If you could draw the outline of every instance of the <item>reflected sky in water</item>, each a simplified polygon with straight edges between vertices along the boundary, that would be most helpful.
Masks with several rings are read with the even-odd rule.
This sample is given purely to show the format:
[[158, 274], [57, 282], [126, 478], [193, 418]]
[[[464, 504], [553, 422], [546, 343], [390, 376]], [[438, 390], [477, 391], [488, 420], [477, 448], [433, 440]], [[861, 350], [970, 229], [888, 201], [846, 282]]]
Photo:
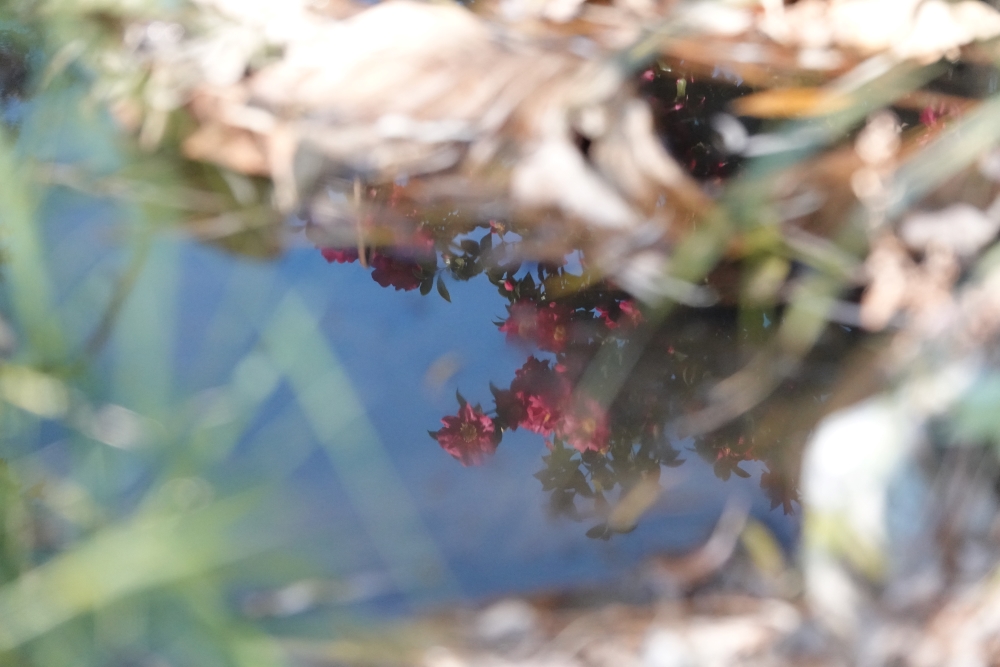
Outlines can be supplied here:
[[[548, 497], [535, 475], [543, 468], [544, 438], [523, 429], [505, 434], [495, 456], [479, 467], [463, 467], [426, 434], [441, 427], [441, 416], [454, 414], [456, 388], [473, 404], [491, 402], [490, 382], [505, 388], [534, 349], [510, 344], [494, 322], [508, 317], [505, 301], [484, 275], [465, 282], [448, 281], [451, 304], [437, 296], [383, 289], [359, 264], [330, 264], [298, 233], [297, 246], [273, 262], [245, 260], [170, 232], [155, 237], [146, 265], [122, 314], [129, 327], [172, 349], [174, 386], [146, 387], [141, 349], [131, 349], [117, 329], [97, 362], [98, 374], [121, 380], [105, 400], [131, 406], [136, 394], [192, 397], [176, 409], [196, 411], [230, 381], [238, 361], [259, 343], [258, 331], [291, 286], [298, 293], [364, 407], [402, 487], [391, 494], [416, 521], [410, 532], [428, 538], [444, 567], [445, 578], [417, 596], [433, 600], [456, 595], [481, 600], [514, 591], [544, 590], [612, 582], [633, 571], [650, 555], [688, 551], [706, 538], [730, 494], [752, 500], [752, 511], [787, 547], [795, 540], [799, 517], [774, 509], [758, 487], [765, 465], [751, 459], [740, 464], [750, 477], [720, 480], [688, 440], [674, 442], [686, 463], [663, 471], [660, 483], [667, 489], [632, 532], [602, 542], [585, 536], [592, 523], [551, 516]], [[375, 584], [359, 596], [385, 611], [413, 598], [411, 590], [402, 596], [344, 485], [341, 472], [317, 446], [316, 437], [288, 385], [282, 383], [256, 414], [227, 464], [233, 478], [258, 478], [279, 483], [292, 505], [276, 520], [307, 536], [299, 556], [321, 562], [334, 576], [374, 575]], [[67, 330], [79, 346], [99, 328], [102, 311], [94, 306], [111, 299], [115, 279], [126, 269], [137, 232], [132, 209], [62, 189], [52, 192], [42, 207], [54, 282]], [[128, 461], [131, 454], [108, 449], [100, 454], [102, 465], [119, 473], [107, 496], [135, 497], [150, 473]], [[47, 458], [72, 457], [56, 433], [43, 438]], [[124, 349], [137, 366], [114, 360]], [[432, 368], [453, 369], [434, 382]], [[380, 512], [402, 511], [389, 503]], [[211, 480], [224, 489], [225, 477]]]
[[[788, 544], [796, 532], [796, 518], [771, 509], [758, 487], [763, 464], [744, 463], [750, 478], [720, 481], [694, 452], [684, 452], [685, 465], [665, 472], [661, 481], [668, 489], [635, 531], [603, 543], [584, 536], [588, 525], [549, 516], [547, 498], [534, 474], [542, 467], [543, 437], [523, 430], [506, 434], [495, 456], [481, 467], [463, 467], [427, 437], [427, 430], [439, 428], [441, 416], [454, 411], [454, 391], [459, 388], [470, 402], [489, 402], [488, 382], [505, 383], [523, 363], [529, 351], [506, 343], [493, 321], [506, 315], [503, 301], [485, 279], [449, 285], [453, 302], [381, 288], [360, 265], [328, 265], [314, 249], [297, 249], [273, 264], [250, 265], [209, 248], [185, 245], [178, 318], [184, 333], [180, 339], [179, 363], [184, 379], [193, 387], [211, 388], [243, 351], [237, 342], [250, 335], [224, 334], [234, 342], [220, 348], [233, 356], [205, 358], [205, 344], [229, 281], [259, 284], [263, 312], [269, 295], [279, 296], [278, 284], [296, 284], [320, 322], [321, 330], [349, 376], [401, 478], [407, 492], [464, 596], [496, 596], [508, 591], [541, 589], [607, 581], [638, 565], [648, 554], [688, 550], [707, 536], [729, 493], [753, 498], [754, 512]], [[253, 431], [241, 445], [241, 455], [255, 458], [272, 470], [287, 473], [316, 523], [317, 550], [346, 542], [356, 545], [345, 567], [359, 571], [379, 571], [382, 566], [364, 536], [364, 529], [339, 485], [336, 471], [312, 445], [312, 436], [286, 386], [268, 402]], [[428, 372], [445, 354], [457, 361], [455, 374], [438, 387], [428, 384]]]

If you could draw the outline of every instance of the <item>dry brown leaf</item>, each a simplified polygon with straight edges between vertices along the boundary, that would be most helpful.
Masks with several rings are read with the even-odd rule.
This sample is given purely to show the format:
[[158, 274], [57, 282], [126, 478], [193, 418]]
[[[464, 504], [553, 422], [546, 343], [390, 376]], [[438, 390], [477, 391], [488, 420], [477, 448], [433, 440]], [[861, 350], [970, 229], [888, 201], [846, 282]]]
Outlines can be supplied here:
[[913, 271], [913, 263], [895, 237], [887, 236], [877, 240], [866, 262], [866, 269], [871, 279], [861, 301], [860, 317], [862, 326], [870, 331], [879, 331], [885, 328], [903, 305], [906, 299], [907, 283]]
[[[565, 217], [602, 228], [629, 229], [652, 217], [666, 228], [676, 209], [689, 210], [705, 206], [707, 199], [665, 151], [657, 137], [648, 108], [624, 85], [621, 72], [609, 62], [593, 61], [501, 33], [462, 7], [392, 0], [341, 21], [316, 20], [308, 32], [289, 44], [284, 56], [233, 89], [217, 90], [211, 100], [196, 98], [192, 110], [207, 126], [224, 125], [261, 135], [279, 203], [289, 209], [329, 173], [378, 183], [397, 179], [490, 175], [494, 183], [506, 179], [508, 196], [514, 207], [529, 212], [559, 211]], [[229, 142], [227, 149], [214, 155], [212, 140], [222, 142], [218, 130], [194, 135], [190, 153], [232, 165], [247, 145]], [[592, 150], [585, 156], [577, 140], [587, 136]], [[667, 194], [668, 205], [661, 210], [656, 204]]]
[[248, 175], [265, 176], [270, 175], [269, 162], [260, 138], [247, 130], [226, 126], [219, 123], [212, 123], [201, 126], [182, 143], [182, 153], [189, 159], [214, 163], [234, 171]]
[[832, 47], [853, 50], [866, 54], [888, 52], [899, 58], [911, 58], [928, 62], [953, 53], [959, 48], [975, 41], [987, 39], [1000, 35], [1000, 12], [977, 0], [950, 2], [939, 0], [807, 0], [786, 7], [780, 0], [763, 0], [764, 12], [758, 24], [759, 29], [777, 42], [805, 49], [826, 49]]
[[738, 98], [732, 104], [732, 109], [737, 115], [761, 118], [797, 118], [821, 116], [838, 112], [850, 106], [851, 100], [849, 96], [822, 88], [809, 87], [811, 88], [779, 88], [768, 90]]

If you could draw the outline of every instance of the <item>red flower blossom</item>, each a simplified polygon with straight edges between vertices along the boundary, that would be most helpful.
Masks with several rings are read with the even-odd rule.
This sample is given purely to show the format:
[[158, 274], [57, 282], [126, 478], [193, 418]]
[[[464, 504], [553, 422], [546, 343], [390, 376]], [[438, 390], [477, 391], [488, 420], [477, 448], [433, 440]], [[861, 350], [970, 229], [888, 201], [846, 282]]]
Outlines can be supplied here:
[[327, 247], [321, 249], [321, 254], [328, 263], [338, 262], [336, 263], [350, 263], [355, 261], [359, 258], [359, 254], [357, 248], [349, 248], [345, 249], [337, 248]]
[[508, 307], [509, 317], [498, 329], [506, 334], [508, 341], [519, 339], [534, 342], [542, 349], [557, 353], [563, 351], [569, 341], [572, 310], [565, 306], [554, 302], [537, 306], [529, 301], [518, 301]]
[[575, 405], [573, 409], [566, 412], [557, 431], [571, 446], [581, 452], [590, 451], [604, 452], [608, 447], [608, 442], [610, 435], [606, 413], [599, 403], [591, 398], [584, 398]]
[[553, 432], [561, 417], [561, 406], [553, 404], [540, 395], [526, 395], [524, 404], [525, 410], [525, 416], [520, 425], [533, 432], [548, 436]]
[[547, 361], [542, 361], [532, 356], [516, 372], [510, 388], [513, 401], [519, 404], [519, 410], [508, 408], [511, 416], [517, 415], [519, 419], [518, 425], [537, 433], [548, 436], [552, 433], [562, 416], [564, 407], [572, 392], [571, 384], [564, 374], [556, 372]]
[[412, 261], [400, 259], [381, 254], [375, 253], [371, 261], [374, 270], [371, 277], [383, 287], [391, 286], [398, 290], [408, 291], [418, 288], [421, 283], [420, 273], [421, 269], [420, 265]]
[[444, 417], [441, 422], [445, 427], [432, 435], [442, 448], [466, 466], [482, 464], [488, 456], [494, 454], [499, 442], [493, 420], [484, 414], [480, 407], [474, 408], [467, 403], [462, 405], [457, 415]]

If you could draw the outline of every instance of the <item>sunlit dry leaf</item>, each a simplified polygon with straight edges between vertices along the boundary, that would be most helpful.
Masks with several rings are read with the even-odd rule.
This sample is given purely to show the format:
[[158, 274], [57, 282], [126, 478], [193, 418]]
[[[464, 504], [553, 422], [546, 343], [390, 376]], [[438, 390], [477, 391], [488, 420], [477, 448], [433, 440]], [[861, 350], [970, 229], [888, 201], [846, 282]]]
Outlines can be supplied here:
[[246, 130], [234, 128], [217, 123], [203, 125], [185, 139], [182, 145], [182, 150], [186, 158], [201, 161], [210, 161], [237, 172], [250, 175], [269, 175], [269, 164], [259, 138]]
[[[501, 32], [462, 7], [393, 0], [339, 21], [293, 10], [301, 29], [292, 37], [267, 36], [285, 47], [283, 53], [236, 85], [222, 86], [206, 73], [189, 95], [191, 111], [201, 126], [183, 144], [187, 157], [212, 161], [239, 172], [273, 177], [276, 203], [285, 210], [311, 203], [312, 193], [324, 187], [330, 177], [376, 184], [399, 179], [422, 179], [422, 193], [447, 192], [449, 182], [490, 183], [490, 187], [466, 188], [460, 193], [470, 206], [496, 203], [499, 194], [518, 211], [530, 216], [552, 213], [597, 227], [630, 229], [654, 215], [665, 228], [678, 210], [685, 215], [706, 205], [707, 199], [669, 156], [658, 139], [647, 107], [624, 85], [623, 72], [613, 62], [588, 59], [512, 33]], [[212, 63], [197, 64], [213, 51], [202, 40], [177, 62], [195, 62], [192, 71], [205, 71]], [[238, 11], [224, 0], [203, 0], [239, 24]], [[264, 31], [265, 8], [248, 9], [247, 25]], [[585, 155], [578, 139], [582, 133], [593, 149]], [[445, 188], [431, 184], [439, 177]]]
[[907, 281], [912, 268], [912, 262], [894, 237], [885, 237], [877, 241], [866, 262], [866, 269], [870, 277], [870, 283], [861, 301], [860, 315], [862, 326], [871, 331], [878, 331], [883, 329], [902, 306], [905, 298]]
[[765, 11], [758, 23], [759, 29], [777, 42], [806, 49], [825, 49], [831, 47], [854, 50], [867, 54], [886, 51], [896, 57], [931, 62], [974, 41], [988, 39], [1000, 34], [1000, 13], [985, 3], [972, 0], [951, 3], [939, 0], [805, 0], [786, 7], [780, 0], [763, 2]]
[[737, 98], [732, 104], [733, 111], [738, 115], [762, 118], [795, 118], [821, 116], [843, 110], [852, 103], [849, 97], [821, 88], [779, 88]]
[[938, 211], [930, 212], [916, 212], [906, 217], [900, 225], [900, 238], [912, 249], [925, 251], [932, 246], [945, 248], [959, 256], [968, 258], [978, 252], [994, 239], [1000, 231], [1000, 211], [992, 210], [985, 212], [967, 204], [957, 203]]

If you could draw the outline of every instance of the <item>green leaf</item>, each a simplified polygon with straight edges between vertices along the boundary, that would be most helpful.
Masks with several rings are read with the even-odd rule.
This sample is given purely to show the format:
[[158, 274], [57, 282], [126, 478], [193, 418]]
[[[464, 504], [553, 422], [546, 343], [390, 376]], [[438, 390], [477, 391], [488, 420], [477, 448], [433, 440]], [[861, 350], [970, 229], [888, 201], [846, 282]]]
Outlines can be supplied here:
[[273, 539], [263, 532], [236, 536], [233, 527], [259, 505], [255, 494], [218, 502], [199, 511], [179, 515], [171, 514], [138, 517], [121, 525], [105, 529], [76, 547], [57, 556], [0, 589], [0, 613], [5, 620], [0, 632], [0, 650], [10, 650], [49, 631], [80, 614], [99, 609], [127, 596], [181, 580], [203, 575], [220, 566], [246, 558], [274, 546]]
[[450, 294], [441, 276], [438, 276], [436, 286], [437, 284], [437, 290], [440, 296], [450, 303], [451, 299]]

